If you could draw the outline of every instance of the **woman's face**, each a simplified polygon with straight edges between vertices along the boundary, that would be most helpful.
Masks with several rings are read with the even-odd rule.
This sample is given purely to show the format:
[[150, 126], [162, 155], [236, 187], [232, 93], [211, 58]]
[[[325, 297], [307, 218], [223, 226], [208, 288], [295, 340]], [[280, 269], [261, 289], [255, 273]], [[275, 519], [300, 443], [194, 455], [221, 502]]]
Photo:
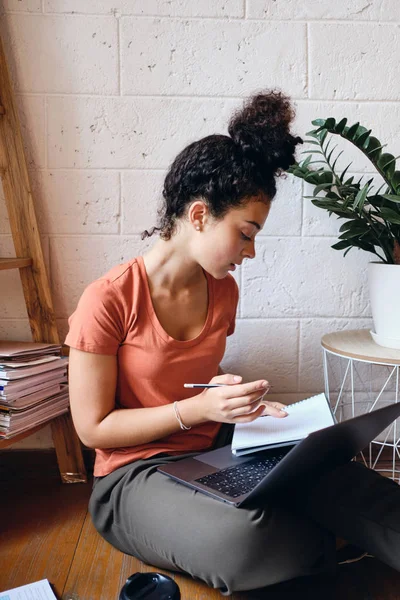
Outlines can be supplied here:
[[196, 253], [198, 261], [205, 270], [217, 279], [222, 279], [231, 271], [235, 271], [236, 265], [240, 265], [245, 258], [255, 258], [255, 237], [263, 228], [270, 209], [270, 202], [264, 203], [255, 198], [242, 207], [231, 209], [220, 221], [208, 217], [200, 231], [196, 231]]

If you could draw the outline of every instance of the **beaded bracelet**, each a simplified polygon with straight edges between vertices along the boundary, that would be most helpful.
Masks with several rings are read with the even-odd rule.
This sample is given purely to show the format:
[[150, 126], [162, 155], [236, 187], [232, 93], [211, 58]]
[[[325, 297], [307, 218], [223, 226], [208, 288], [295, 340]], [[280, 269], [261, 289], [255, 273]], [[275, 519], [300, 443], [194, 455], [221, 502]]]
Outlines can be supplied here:
[[173, 406], [176, 418], [179, 423], [181, 429], [186, 431], [191, 429], [191, 426], [186, 426], [182, 421], [178, 408], [178, 403], [176, 400], [173, 404]]

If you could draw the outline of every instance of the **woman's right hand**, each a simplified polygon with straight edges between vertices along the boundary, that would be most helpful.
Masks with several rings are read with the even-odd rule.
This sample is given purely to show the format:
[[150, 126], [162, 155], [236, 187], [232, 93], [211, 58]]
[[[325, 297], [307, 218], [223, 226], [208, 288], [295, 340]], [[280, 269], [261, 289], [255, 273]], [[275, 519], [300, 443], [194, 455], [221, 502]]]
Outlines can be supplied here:
[[[222, 387], [208, 388], [204, 389], [202, 393], [197, 396], [205, 419], [211, 421], [230, 423], [243, 423], [250, 422], [261, 416], [265, 410], [265, 405], [260, 402], [271, 386], [266, 380], [259, 380], [241, 384], [234, 378], [243, 379], [239, 376], [231, 374], [224, 374], [213, 377], [209, 384], [215, 383], [224, 384]], [[280, 409], [283, 405], [275, 403], [269, 412], [273, 416], [280, 417], [284, 416]]]

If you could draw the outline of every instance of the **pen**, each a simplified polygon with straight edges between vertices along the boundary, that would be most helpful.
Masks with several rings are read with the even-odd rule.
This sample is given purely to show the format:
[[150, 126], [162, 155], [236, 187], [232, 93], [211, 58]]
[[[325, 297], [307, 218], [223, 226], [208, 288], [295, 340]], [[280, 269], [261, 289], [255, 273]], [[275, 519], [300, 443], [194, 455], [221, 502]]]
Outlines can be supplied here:
[[[230, 384], [216, 384], [194, 383], [185, 383], [184, 386], [186, 388], [209, 388], [220, 387], [225, 386]], [[270, 388], [274, 387], [270, 385], [269, 388]]]
[[228, 384], [211, 384], [193, 383], [185, 383], [184, 386], [186, 388], [208, 388], [221, 387], [226, 385]]

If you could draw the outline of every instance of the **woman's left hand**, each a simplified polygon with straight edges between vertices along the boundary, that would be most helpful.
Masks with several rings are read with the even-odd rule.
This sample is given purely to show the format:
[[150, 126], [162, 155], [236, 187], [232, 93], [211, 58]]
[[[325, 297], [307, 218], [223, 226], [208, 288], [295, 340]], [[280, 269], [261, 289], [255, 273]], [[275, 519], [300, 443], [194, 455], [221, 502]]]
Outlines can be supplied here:
[[287, 406], [279, 402], [273, 401], [269, 401], [262, 399], [260, 404], [264, 404], [265, 408], [261, 416], [271, 416], [279, 418], [285, 417], [289, 414], [285, 410]]

